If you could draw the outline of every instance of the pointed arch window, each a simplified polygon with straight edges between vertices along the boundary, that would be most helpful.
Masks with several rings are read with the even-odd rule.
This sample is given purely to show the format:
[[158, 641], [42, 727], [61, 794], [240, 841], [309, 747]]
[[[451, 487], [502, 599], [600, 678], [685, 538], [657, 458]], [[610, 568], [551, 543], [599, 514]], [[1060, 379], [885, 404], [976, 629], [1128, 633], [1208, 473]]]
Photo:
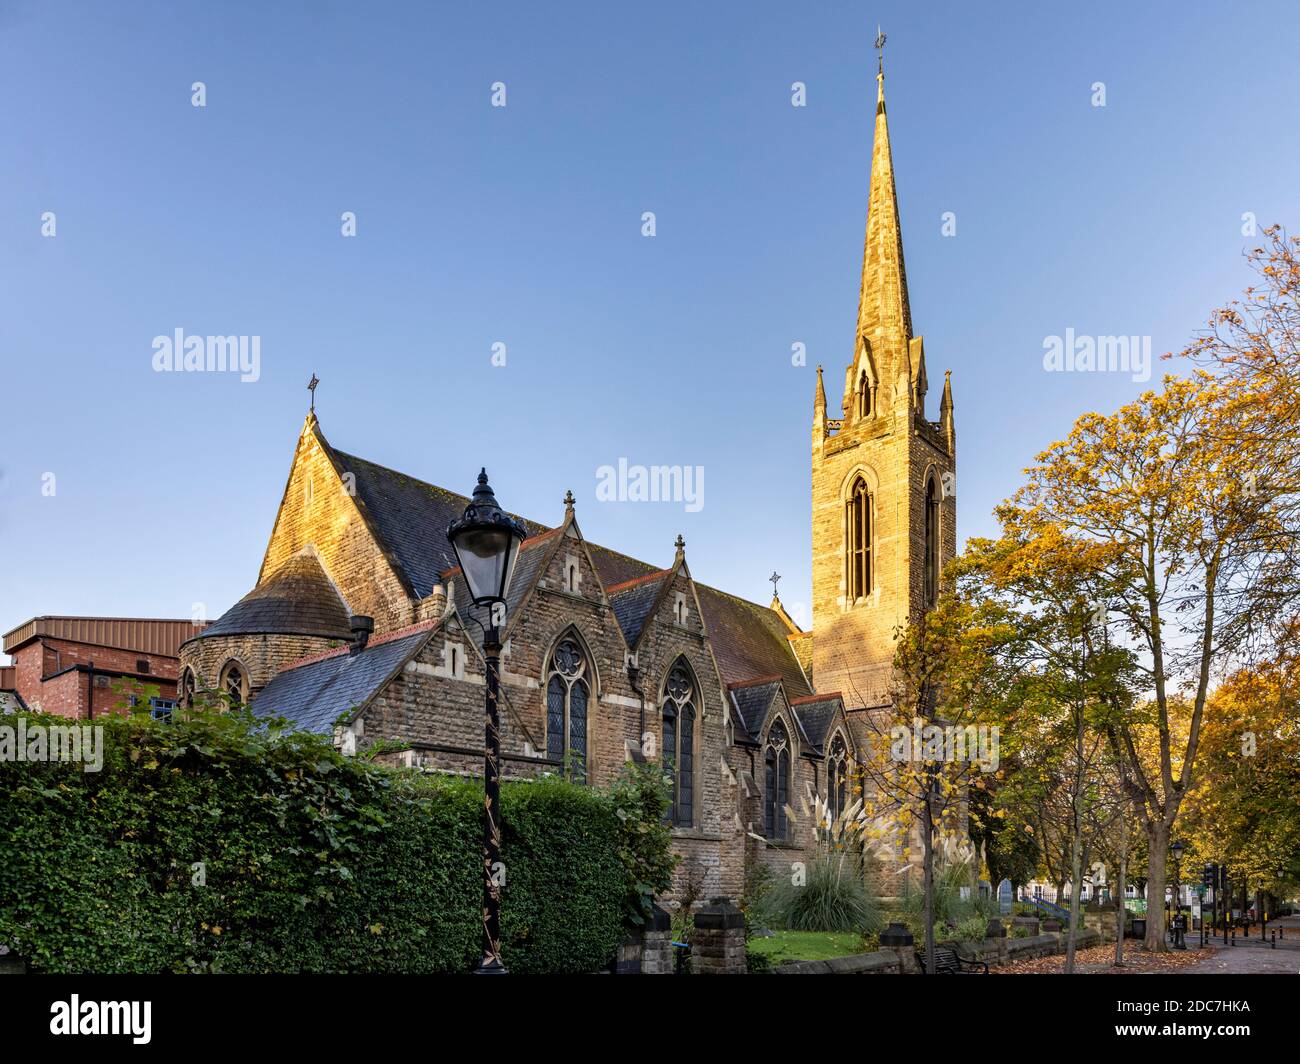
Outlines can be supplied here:
[[842, 737], [837, 734], [831, 745], [827, 761], [827, 796], [826, 801], [830, 818], [833, 823], [845, 810], [847, 803], [847, 749]]
[[865, 371], [860, 374], [857, 393], [858, 407], [857, 413], [860, 418], [870, 417], [872, 413], [872, 392], [871, 383]]
[[669, 815], [670, 822], [676, 826], [691, 827], [694, 822], [694, 786], [696, 715], [697, 699], [690, 672], [684, 662], [679, 661], [671, 670], [665, 684], [662, 702], [662, 756], [666, 776], [670, 779], [672, 800]]
[[547, 696], [546, 733], [548, 759], [567, 762], [566, 770], [573, 781], [585, 783], [587, 779], [588, 729], [588, 713], [591, 671], [586, 656], [575, 638], [567, 637], [560, 641], [552, 655], [546, 687]]
[[864, 476], [858, 476], [851, 487], [846, 507], [846, 526], [847, 558], [846, 590], [849, 603], [864, 598], [872, 591], [872, 523], [873, 499]]
[[787, 731], [779, 719], [770, 727], [764, 753], [764, 822], [765, 834], [768, 838], [785, 839], [788, 834], [788, 819], [785, 809], [789, 801], [790, 771], [790, 752]]
[[249, 689], [248, 676], [242, 666], [236, 661], [230, 661], [222, 669], [219, 682], [219, 690], [229, 697], [230, 701], [235, 704], [243, 704], [248, 701]]
[[187, 665], [182, 671], [178, 687], [178, 702], [185, 707], [192, 705], [196, 689], [196, 681], [194, 671]]
[[927, 480], [925, 496], [925, 525], [924, 582], [925, 602], [928, 607], [934, 605], [937, 598], [939, 579], [939, 504], [934, 477], [930, 476]]

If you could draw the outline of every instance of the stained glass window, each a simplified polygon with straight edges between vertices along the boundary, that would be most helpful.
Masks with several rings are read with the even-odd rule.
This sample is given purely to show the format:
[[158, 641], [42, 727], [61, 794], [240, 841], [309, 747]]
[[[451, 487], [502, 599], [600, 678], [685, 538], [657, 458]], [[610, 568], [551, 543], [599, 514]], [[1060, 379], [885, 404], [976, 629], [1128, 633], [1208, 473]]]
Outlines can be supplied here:
[[585, 655], [575, 638], [564, 638], [553, 652], [547, 687], [546, 737], [548, 759], [567, 762], [567, 772], [577, 782], [587, 782], [589, 671]]
[[827, 762], [827, 796], [826, 801], [832, 822], [843, 813], [846, 807], [847, 787], [847, 750], [842, 738], [837, 735], [832, 743]]
[[686, 827], [693, 826], [694, 742], [695, 698], [691, 674], [684, 662], [680, 662], [671, 669], [665, 685], [662, 707], [663, 724], [662, 745], [662, 759], [666, 774], [671, 781], [672, 800], [668, 816], [671, 823]]
[[778, 719], [769, 730], [765, 753], [764, 821], [766, 836], [783, 840], [787, 834], [787, 816], [785, 810], [789, 797], [790, 754], [787, 734], [783, 724]]

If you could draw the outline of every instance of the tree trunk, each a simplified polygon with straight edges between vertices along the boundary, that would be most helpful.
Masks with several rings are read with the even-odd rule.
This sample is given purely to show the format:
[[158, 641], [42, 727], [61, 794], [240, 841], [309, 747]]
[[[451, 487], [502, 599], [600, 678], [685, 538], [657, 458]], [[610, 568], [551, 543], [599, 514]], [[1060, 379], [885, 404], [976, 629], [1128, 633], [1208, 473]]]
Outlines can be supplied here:
[[[1122, 836], [1119, 870], [1118, 891], [1116, 899], [1116, 911], [1117, 933], [1114, 966], [1123, 967], [1123, 953], [1125, 922], [1125, 907], [1124, 903], [1127, 887], [1127, 836]], [[1126, 831], [1126, 825], [1121, 818], [1121, 831]]]
[[1067, 932], [1067, 945], [1065, 967], [1065, 974], [1073, 974], [1075, 969], [1076, 943], [1076, 930], [1079, 920], [1081, 900], [1082, 860], [1082, 830], [1076, 819], [1072, 844], [1072, 884]]
[[1146, 888], [1147, 910], [1145, 945], [1150, 952], [1166, 952], [1164, 896], [1166, 881], [1166, 865], [1172, 825], [1162, 822], [1148, 825], [1149, 862]]
[[923, 814], [924, 911], [925, 915], [925, 969], [927, 974], [931, 974], [935, 971], [934, 941], [933, 890], [934, 856], [933, 849], [933, 778], [927, 769], [926, 784], [927, 790]]

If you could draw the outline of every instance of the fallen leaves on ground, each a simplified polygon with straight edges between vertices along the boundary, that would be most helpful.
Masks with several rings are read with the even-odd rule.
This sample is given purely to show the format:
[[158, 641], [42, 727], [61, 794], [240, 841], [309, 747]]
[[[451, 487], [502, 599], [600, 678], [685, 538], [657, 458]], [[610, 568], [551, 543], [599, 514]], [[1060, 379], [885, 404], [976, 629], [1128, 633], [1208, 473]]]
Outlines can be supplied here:
[[[1109, 944], [1079, 950], [1076, 955], [1076, 974], [1142, 974], [1172, 971], [1192, 965], [1211, 956], [1212, 951], [1195, 949], [1165, 953], [1150, 953], [1140, 946], [1131, 943], [1124, 946], [1124, 967], [1114, 968], [1114, 944]], [[1000, 967], [990, 967], [990, 974], [1063, 974], [1065, 963], [1064, 953], [1034, 959], [1011, 962]]]

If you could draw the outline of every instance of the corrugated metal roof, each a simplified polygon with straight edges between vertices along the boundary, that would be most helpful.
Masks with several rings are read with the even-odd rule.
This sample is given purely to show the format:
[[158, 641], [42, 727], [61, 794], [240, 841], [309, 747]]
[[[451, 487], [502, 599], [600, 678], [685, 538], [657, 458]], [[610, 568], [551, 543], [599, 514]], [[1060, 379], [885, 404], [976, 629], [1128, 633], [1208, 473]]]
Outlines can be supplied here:
[[196, 625], [189, 620], [52, 616], [35, 617], [4, 635], [3, 650], [8, 653], [39, 636], [164, 656], [179, 657], [179, 645], [207, 625]]

